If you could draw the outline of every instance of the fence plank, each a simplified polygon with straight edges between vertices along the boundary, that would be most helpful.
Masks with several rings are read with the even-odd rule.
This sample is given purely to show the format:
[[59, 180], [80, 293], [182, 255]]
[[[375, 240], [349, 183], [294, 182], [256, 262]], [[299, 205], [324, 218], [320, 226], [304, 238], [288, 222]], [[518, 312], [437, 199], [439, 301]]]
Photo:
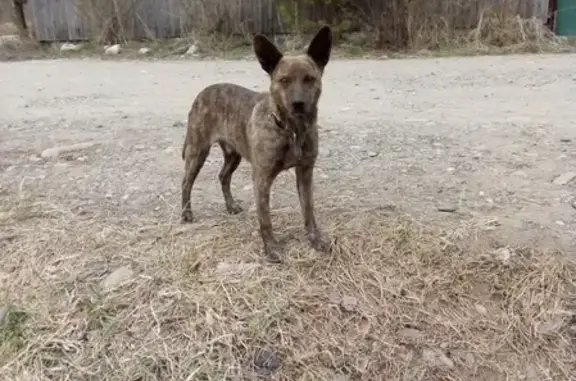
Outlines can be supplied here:
[[[307, 1], [299, 0], [207, 0], [124, 0], [118, 3], [122, 6], [122, 24], [124, 37], [130, 39], [178, 37], [197, 29], [236, 34], [249, 34], [258, 32], [270, 35], [288, 33], [294, 24], [302, 26], [308, 21], [338, 22], [339, 15], [332, 6], [325, 4], [310, 6]], [[85, 40], [103, 33], [102, 29], [111, 20], [93, 20], [101, 15], [90, 17], [79, 10], [79, 5], [92, 1], [92, 9], [108, 8], [96, 5], [95, 2], [106, 3], [106, 0], [29, 0], [26, 8], [27, 16], [38, 39], [44, 41]], [[439, 21], [449, 23], [452, 27], [471, 28], [477, 23], [481, 11], [491, 4], [503, 4], [523, 17], [535, 17], [545, 22], [547, 17], [548, 0], [463, 0], [456, 1], [435, 0], [418, 0], [413, 9], [417, 11], [421, 17], [434, 15]], [[363, 0], [357, 4], [371, 4], [367, 9], [366, 13], [375, 20], [381, 17], [386, 0]], [[299, 16], [294, 20], [286, 20], [286, 15], [282, 12]], [[283, 10], [278, 7], [282, 4]]]

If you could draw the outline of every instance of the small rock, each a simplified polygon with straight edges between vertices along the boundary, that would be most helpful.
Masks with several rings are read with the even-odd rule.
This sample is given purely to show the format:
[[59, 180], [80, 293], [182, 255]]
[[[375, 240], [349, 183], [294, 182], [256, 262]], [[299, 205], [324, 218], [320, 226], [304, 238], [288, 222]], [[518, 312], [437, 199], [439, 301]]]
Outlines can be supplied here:
[[368, 154], [369, 157], [375, 157], [379, 155], [378, 153], [373, 151], [369, 151]]
[[457, 360], [471, 370], [474, 370], [476, 365], [476, 361], [474, 355], [470, 352], [462, 350], [451, 350], [450, 353], [451, 358]]
[[357, 298], [353, 297], [354, 296], [341, 295], [337, 293], [334, 293], [329, 296], [330, 303], [331, 302], [338, 305], [343, 311], [348, 312], [358, 312], [358, 302]]
[[469, 352], [464, 355], [464, 362], [466, 366], [470, 369], [474, 369], [476, 362], [474, 355], [471, 353]]
[[341, 300], [340, 305], [343, 310], [347, 312], [353, 312], [358, 310], [358, 301], [355, 297], [344, 295]]
[[536, 328], [537, 332], [543, 335], [550, 335], [560, 331], [566, 323], [562, 316], [557, 316], [550, 319], [550, 320], [538, 325]]
[[556, 224], [560, 226], [565, 226], [565, 222], [561, 220], [558, 220], [554, 222], [556, 223]]
[[105, 48], [105, 54], [108, 55], [118, 55], [121, 51], [121, 46], [118, 44]]
[[138, 151], [144, 150], [147, 147], [143, 144], [138, 144], [134, 146], [134, 149]]
[[197, 55], [198, 49], [196, 45], [194, 44], [192, 44], [188, 49], [185, 54], [188, 55], [194, 56]]
[[575, 178], [576, 178], [576, 172], [566, 172], [556, 177], [553, 181], [554, 184], [559, 185], [566, 185], [570, 182]]
[[20, 36], [16, 34], [9, 34], [5, 35], [0, 35], [0, 47], [17, 47], [22, 45], [22, 40]]
[[530, 364], [527, 366], [526, 373], [526, 381], [537, 381], [541, 379], [539, 376], [539, 372], [538, 370], [534, 364]]
[[483, 306], [479, 304], [477, 304], [474, 306], [477, 312], [483, 315], [485, 315], [487, 313], [487, 309]]
[[119, 286], [124, 283], [132, 277], [134, 273], [130, 266], [124, 266], [117, 269], [110, 274], [101, 282], [101, 286], [105, 291], [109, 291]]
[[416, 329], [410, 328], [403, 328], [399, 333], [402, 337], [407, 338], [414, 340], [423, 338], [424, 334], [420, 331]]
[[436, 209], [440, 212], [442, 212], [451, 213], [456, 212], [457, 208], [458, 207], [452, 206], [441, 206]]
[[446, 169], [447, 172], [452, 173], [456, 170], [454, 167], [450, 167]]
[[183, 127], [186, 126], [187, 122], [185, 121], [175, 121], [172, 125], [172, 127], [177, 128]]
[[29, 158], [30, 161], [34, 162], [38, 162], [42, 160], [41, 158], [35, 155], [31, 155]]
[[82, 46], [83, 45], [78, 44], [78, 45], [70, 43], [65, 43], [61, 46], [60, 51], [62, 52], [77, 51], [81, 50]]
[[568, 143], [572, 141], [571, 139], [567, 138], [562, 138], [561, 137], [560, 142], [564, 143]]
[[58, 157], [60, 154], [91, 148], [99, 143], [93, 142], [85, 142], [83, 143], [79, 143], [71, 145], [49, 148], [45, 150], [41, 153], [41, 157], [45, 159]]
[[281, 365], [281, 362], [277, 355], [272, 351], [268, 349], [260, 349], [256, 354], [253, 362], [256, 367], [262, 370], [266, 370], [272, 372], [273, 372], [279, 369]]
[[440, 367], [454, 368], [454, 364], [452, 360], [447, 357], [443, 352], [437, 349], [425, 348], [422, 354], [422, 359], [430, 365]]
[[571, 201], [571, 205], [575, 210], [576, 208], [576, 198]]
[[139, 49], [138, 54], [142, 55], [146, 55], [150, 53], [152, 49], [145, 47]]
[[509, 261], [510, 260], [512, 256], [512, 252], [507, 248], [502, 248], [495, 250], [493, 253], [495, 258], [500, 261], [505, 263]]

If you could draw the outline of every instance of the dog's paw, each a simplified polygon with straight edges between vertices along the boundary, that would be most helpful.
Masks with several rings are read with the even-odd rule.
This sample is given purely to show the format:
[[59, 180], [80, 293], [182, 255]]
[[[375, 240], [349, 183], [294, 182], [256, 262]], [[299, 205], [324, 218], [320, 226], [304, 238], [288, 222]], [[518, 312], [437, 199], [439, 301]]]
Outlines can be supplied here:
[[226, 210], [227, 208], [228, 213], [233, 214], [233, 215], [241, 213], [243, 210], [243, 209], [238, 203], [234, 202], [234, 203], [226, 205]]
[[181, 218], [181, 222], [184, 223], [189, 223], [193, 222], [193, 214], [191, 210], [184, 210], [182, 213]]
[[266, 246], [264, 250], [265, 259], [267, 263], [275, 264], [282, 263], [281, 252], [281, 250], [276, 246]]
[[309, 240], [310, 244], [313, 249], [323, 253], [331, 253], [331, 246], [330, 242], [318, 234], [311, 234], [313, 235], [309, 235]]

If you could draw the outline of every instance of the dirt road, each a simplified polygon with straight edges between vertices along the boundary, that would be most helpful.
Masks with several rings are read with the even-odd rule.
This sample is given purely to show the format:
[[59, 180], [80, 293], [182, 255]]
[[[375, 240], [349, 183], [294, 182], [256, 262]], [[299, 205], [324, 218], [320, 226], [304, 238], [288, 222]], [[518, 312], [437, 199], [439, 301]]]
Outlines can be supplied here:
[[[576, 180], [569, 181], [576, 168], [576, 75], [574, 71], [576, 55], [425, 59], [386, 61], [332, 61], [327, 68], [319, 121], [321, 125], [321, 152], [316, 179], [316, 196], [320, 220], [324, 209], [338, 207], [370, 207], [392, 205], [426, 223], [484, 223], [508, 233], [511, 243], [532, 241], [549, 246], [558, 245], [571, 252], [575, 251], [576, 211], [570, 204], [576, 195]], [[181, 179], [183, 167], [180, 152], [185, 130], [183, 123], [193, 98], [201, 88], [216, 81], [228, 81], [264, 90], [268, 79], [255, 61], [159, 62], [126, 62], [83, 60], [62, 60], [0, 63], [0, 184], [6, 193], [23, 192], [93, 218], [103, 218], [135, 224], [157, 220], [178, 219]], [[217, 174], [223, 159], [215, 147], [199, 177], [192, 199], [197, 220], [226, 219]], [[274, 186], [273, 208], [298, 208], [293, 173], [284, 173]], [[233, 192], [248, 212], [254, 214], [249, 167], [244, 161], [233, 177]], [[45, 149], [88, 142], [84, 149], [54, 158], [39, 156]]]

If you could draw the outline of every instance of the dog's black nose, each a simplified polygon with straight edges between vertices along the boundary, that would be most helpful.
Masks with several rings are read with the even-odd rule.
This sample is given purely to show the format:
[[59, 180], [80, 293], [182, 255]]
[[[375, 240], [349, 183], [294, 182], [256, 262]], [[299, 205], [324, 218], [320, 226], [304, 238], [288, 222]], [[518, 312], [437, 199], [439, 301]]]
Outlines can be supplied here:
[[301, 102], [297, 101], [299, 102], [294, 102], [292, 103], [292, 107], [294, 111], [294, 112], [299, 113], [303, 113], [305, 110], [305, 103], [303, 102]]

